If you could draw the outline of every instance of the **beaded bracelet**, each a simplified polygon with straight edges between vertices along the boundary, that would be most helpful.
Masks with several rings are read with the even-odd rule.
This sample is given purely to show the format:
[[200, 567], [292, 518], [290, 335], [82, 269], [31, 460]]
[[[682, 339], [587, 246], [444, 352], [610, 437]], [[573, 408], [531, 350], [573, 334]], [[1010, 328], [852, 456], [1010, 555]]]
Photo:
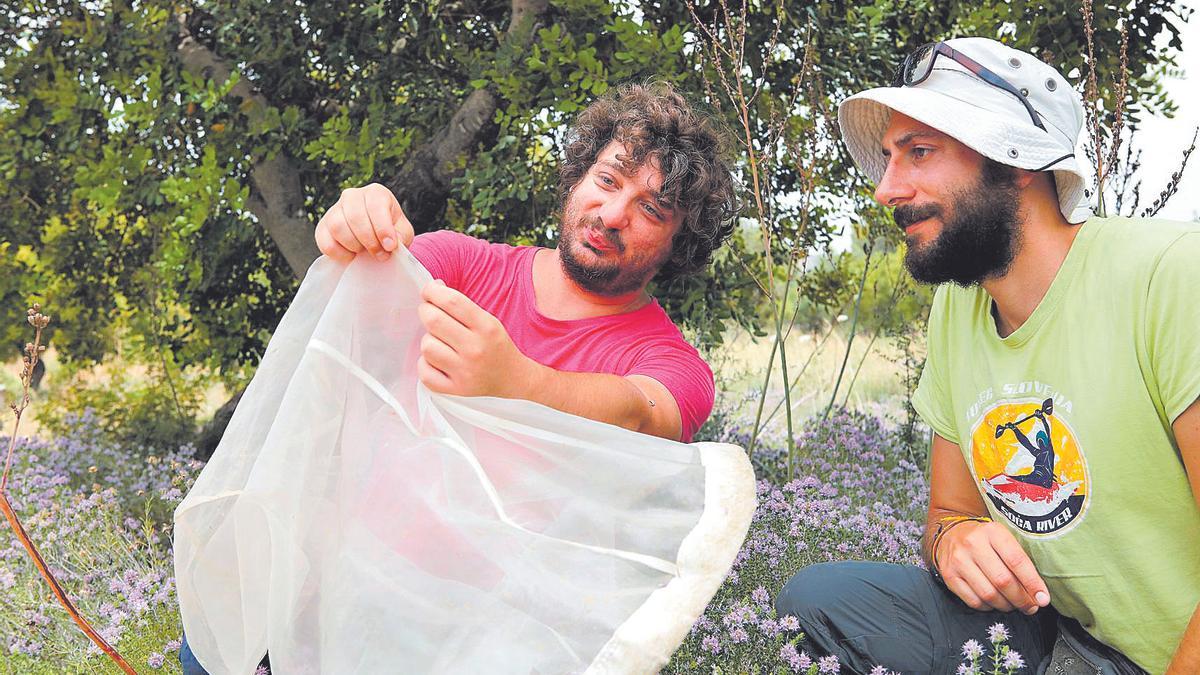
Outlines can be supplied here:
[[938, 547], [941, 540], [949, 530], [955, 526], [964, 522], [992, 522], [991, 517], [981, 516], [947, 516], [938, 520], [937, 527], [932, 539], [930, 548], [932, 568], [931, 572], [936, 579], [944, 583], [937, 560]]

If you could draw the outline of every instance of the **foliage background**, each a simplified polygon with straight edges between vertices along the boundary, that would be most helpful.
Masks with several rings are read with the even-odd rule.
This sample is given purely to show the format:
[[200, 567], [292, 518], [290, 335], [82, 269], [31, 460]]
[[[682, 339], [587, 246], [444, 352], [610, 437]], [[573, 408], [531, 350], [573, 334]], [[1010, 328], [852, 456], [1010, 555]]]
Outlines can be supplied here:
[[[155, 391], [120, 406], [130, 411], [172, 395], [155, 415], [178, 421], [161, 429], [164, 440], [179, 440], [202, 413], [201, 397], [184, 392], [220, 381], [234, 394], [244, 383], [315, 251], [311, 233], [316, 220], [343, 188], [377, 180], [393, 186], [419, 230], [452, 228], [496, 241], [554, 244], [556, 160], [569, 121], [582, 106], [617, 83], [658, 78], [674, 82], [737, 128], [740, 112], [714, 94], [714, 63], [704, 60], [695, 21], [712, 22], [731, 9], [717, 2], [626, 2], [579, 0], [306, 2], [5, 0], [0, 5], [0, 286], [2, 344], [22, 345], [20, 314], [33, 298], [56, 313], [52, 345], [70, 372], [108, 361], [144, 366]], [[809, 324], [845, 307], [857, 288], [851, 256], [828, 255], [834, 238], [895, 248], [899, 233], [869, 201], [868, 188], [851, 168], [830, 116], [837, 99], [864, 86], [884, 83], [902, 56], [920, 43], [954, 35], [987, 34], [1042, 55], [1069, 73], [1082, 74], [1085, 37], [1078, 5], [1072, 1], [952, 2], [921, 0], [878, 0], [874, 2], [750, 3], [744, 16], [745, 78], [762, 81], [762, 95], [752, 103], [753, 142], [772, 164], [766, 185], [775, 262], [798, 250], [815, 253], [798, 288]], [[761, 331], [765, 316], [759, 229], [763, 217], [750, 218], [708, 274], [656, 289], [671, 313], [707, 345], [717, 345], [730, 321]], [[1125, 101], [1134, 115], [1172, 110], [1158, 80], [1180, 42], [1173, 23], [1188, 11], [1166, 0], [1096, 5], [1098, 68], [1103, 73], [1117, 69], [1118, 21], [1129, 28], [1132, 80]], [[778, 145], [763, 139], [772, 119], [786, 119]], [[899, 304], [903, 322], [920, 318], [921, 302]], [[1102, 90], [1111, 111], [1114, 92]]]
[[[168, 472], [145, 478], [122, 463], [206, 454], [316, 251], [311, 231], [342, 189], [374, 181], [391, 186], [419, 231], [449, 227], [497, 242], [555, 244], [557, 159], [572, 117], [586, 104], [620, 82], [670, 80], [728, 126], [748, 207], [733, 239], [705, 273], [653, 289], [671, 314], [716, 363], [740, 336], [778, 336], [791, 345], [806, 339], [845, 349], [811, 393], [816, 410], [853, 428], [875, 423], [829, 413], [849, 397], [867, 354], [888, 344], [902, 388], [912, 388], [921, 364], [921, 331], [930, 296], [902, 272], [900, 232], [870, 198], [870, 188], [851, 165], [834, 121], [837, 100], [867, 86], [885, 84], [904, 55], [924, 42], [964, 35], [988, 35], [1041, 56], [1081, 85], [1087, 69], [1084, 22], [1077, 0], [902, 0], [783, 2], [536, 0], [263, 0], [0, 0], [0, 352], [14, 360], [26, 339], [24, 312], [36, 300], [53, 315], [51, 405], [35, 404], [61, 466], [29, 466], [27, 508], [75, 513], [90, 476], [108, 466], [120, 493], [95, 498], [114, 525], [107, 574], [133, 559], [166, 587], [167, 498], [145, 494], [151, 483], [162, 494], [184, 478]], [[843, 465], [847, 449], [879, 454], [885, 476], [825, 486], [868, 496], [920, 481], [920, 443], [911, 417], [869, 439], [801, 433], [763, 438], [746, 413], [766, 401], [777, 352], [764, 350], [746, 370], [717, 369], [730, 394], [705, 433], [763, 447], [758, 468], [771, 474], [777, 492], [801, 472]], [[1121, 108], [1127, 124], [1175, 110], [1161, 83], [1181, 45], [1177, 25], [1192, 12], [1171, 0], [1093, 3], [1099, 92], [1090, 103], [1111, 138]], [[874, 505], [812, 494], [808, 483], [786, 491], [787, 508], [761, 516], [757, 532], [768, 538], [797, 527], [784, 517], [815, 499], [830, 515], [858, 513], [871, 533], [813, 530], [804, 535], [821, 554], [786, 555], [789, 567], [850, 552], [891, 559], [911, 557], [912, 537], [878, 549], [877, 530], [918, 516], [874, 511]], [[751, 555], [746, 580], [723, 588], [716, 611], [740, 611], [754, 589], [786, 578], [786, 571]], [[704, 29], [741, 50], [737, 65], [709, 56]], [[170, 645], [172, 613], [158, 601], [152, 635]], [[1129, 88], [1117, 87], [1122, 27], [1129, 32]], [[705, 654], [699, 632], [674, 666], [685, 669]], [[1, 624], [17, 632], [42, 616], [32, 609]], [[90, 558], [91, 552], [64, 551], [64, 567]], [[793, 364], [783, 375], [800, 383], [809, 363]], [[731, 99], [723, 84], [740, 85], [754, 97]], [[137, 653], [160, 657], [171, 649], [146, 643]], [[20, 588], [36, 606], [37, 590], [14, 582], [1, 590]], [[772, 633], [766, 644], [777, 650], [790, 639]], [[763, 667], [743, 644], [747, 669]], [[97, 612], [117, 590], [95, 596]], [[32, 456], [52, 452], [29, 440]]]

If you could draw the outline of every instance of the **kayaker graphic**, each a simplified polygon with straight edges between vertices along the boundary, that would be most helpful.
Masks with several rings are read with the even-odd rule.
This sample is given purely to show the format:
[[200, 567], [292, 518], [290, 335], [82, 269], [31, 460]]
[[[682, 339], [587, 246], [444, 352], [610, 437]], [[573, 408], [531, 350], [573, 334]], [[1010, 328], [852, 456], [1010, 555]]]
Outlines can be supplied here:
[[972, 438], [972, 459], [981, 490], [1003, 516], [1020, 529], [1032, 535], [1050, 536], [1060, 534], [1084, 512], [1088, 495], [1086, 466], [1074, 435], [1065, 421], [1055, 417], [1054, 398], [1046, 398], [1039, 401], [1006, 402], [995, 405], [984, 414], [974, 430]]

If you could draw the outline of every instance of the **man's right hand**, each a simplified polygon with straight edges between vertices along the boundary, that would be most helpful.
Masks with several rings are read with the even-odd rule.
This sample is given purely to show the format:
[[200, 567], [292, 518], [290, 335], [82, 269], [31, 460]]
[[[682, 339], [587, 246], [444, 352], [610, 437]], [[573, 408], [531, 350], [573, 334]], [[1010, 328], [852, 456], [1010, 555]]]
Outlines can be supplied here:
[[937, 560], [939, 570], [948, 588], [972, 609], [1008, 611], [1016, 609], [1030, 615], [1051, 602], [1048, 589], [1031, 560], [1008, 529], [1000, 523], [971, 521], [958, 524], [944, 534], [938, 543]]
[[409, 246], [414, 238], [414, 230], [393, 193], [381, 184], [374, 183], [360, 188], [350, 188], [343, 191], [337, 203], [332, 206], [319, 221], [315, 233], [316, 243], [323, 254], [341, 262], [349, 262], [359, 252], [365, 251], [380, 260], [386, 260], [399, 245]]

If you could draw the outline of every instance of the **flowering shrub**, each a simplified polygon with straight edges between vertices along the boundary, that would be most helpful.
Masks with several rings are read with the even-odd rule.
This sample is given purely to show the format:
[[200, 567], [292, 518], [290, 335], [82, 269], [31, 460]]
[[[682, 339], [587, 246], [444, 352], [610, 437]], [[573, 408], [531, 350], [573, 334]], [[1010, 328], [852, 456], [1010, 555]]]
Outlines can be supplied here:
[[[181, 635], [169, 547], [169, 515], [198, 472], [199, 464], [188, 459], [188, 449], [140, 460], [102, 438], [95, 416], [89, 412], [72, 419], [66, 433], [50, 441], [19, 438], [7, 491], [31, 538], [37, 542], [54, 574], [94, 626], [136, 664], [152, 669], [175, 661]], [[0, 531], [0, 644], [8, 672], [35, 673], [88, 672], [108, 665], [107, 658], [85, 638], [54, 599], [6, 524]]]
[[[826, 420], [812, 419], [797, 439], [796, 477], [781, 486], [771, 481], [786, 476], [786, 443], [776, 436], [760, 436], [753, 460], [759, 477], [758, 506], [746, 542], [736, 558], [728, 578], [669, 665], [667, 672], [711, 671], [717, 665], [724, 672], [834, 673], [840, 671], [835, 657], [818, 658], [799, 648], [801, 635], [795, 617], [776, 617], [772, 600], [792, 574], [813, 563], [850, 559], [861, 559], [920, 564], [919, 547], [928, 495], [922, 470], [907, 461], [897, 431], [873, 416], [838, 410]], [[715, 434], [716, 439], [748, 446], [748, 430], [731, 425]]]

